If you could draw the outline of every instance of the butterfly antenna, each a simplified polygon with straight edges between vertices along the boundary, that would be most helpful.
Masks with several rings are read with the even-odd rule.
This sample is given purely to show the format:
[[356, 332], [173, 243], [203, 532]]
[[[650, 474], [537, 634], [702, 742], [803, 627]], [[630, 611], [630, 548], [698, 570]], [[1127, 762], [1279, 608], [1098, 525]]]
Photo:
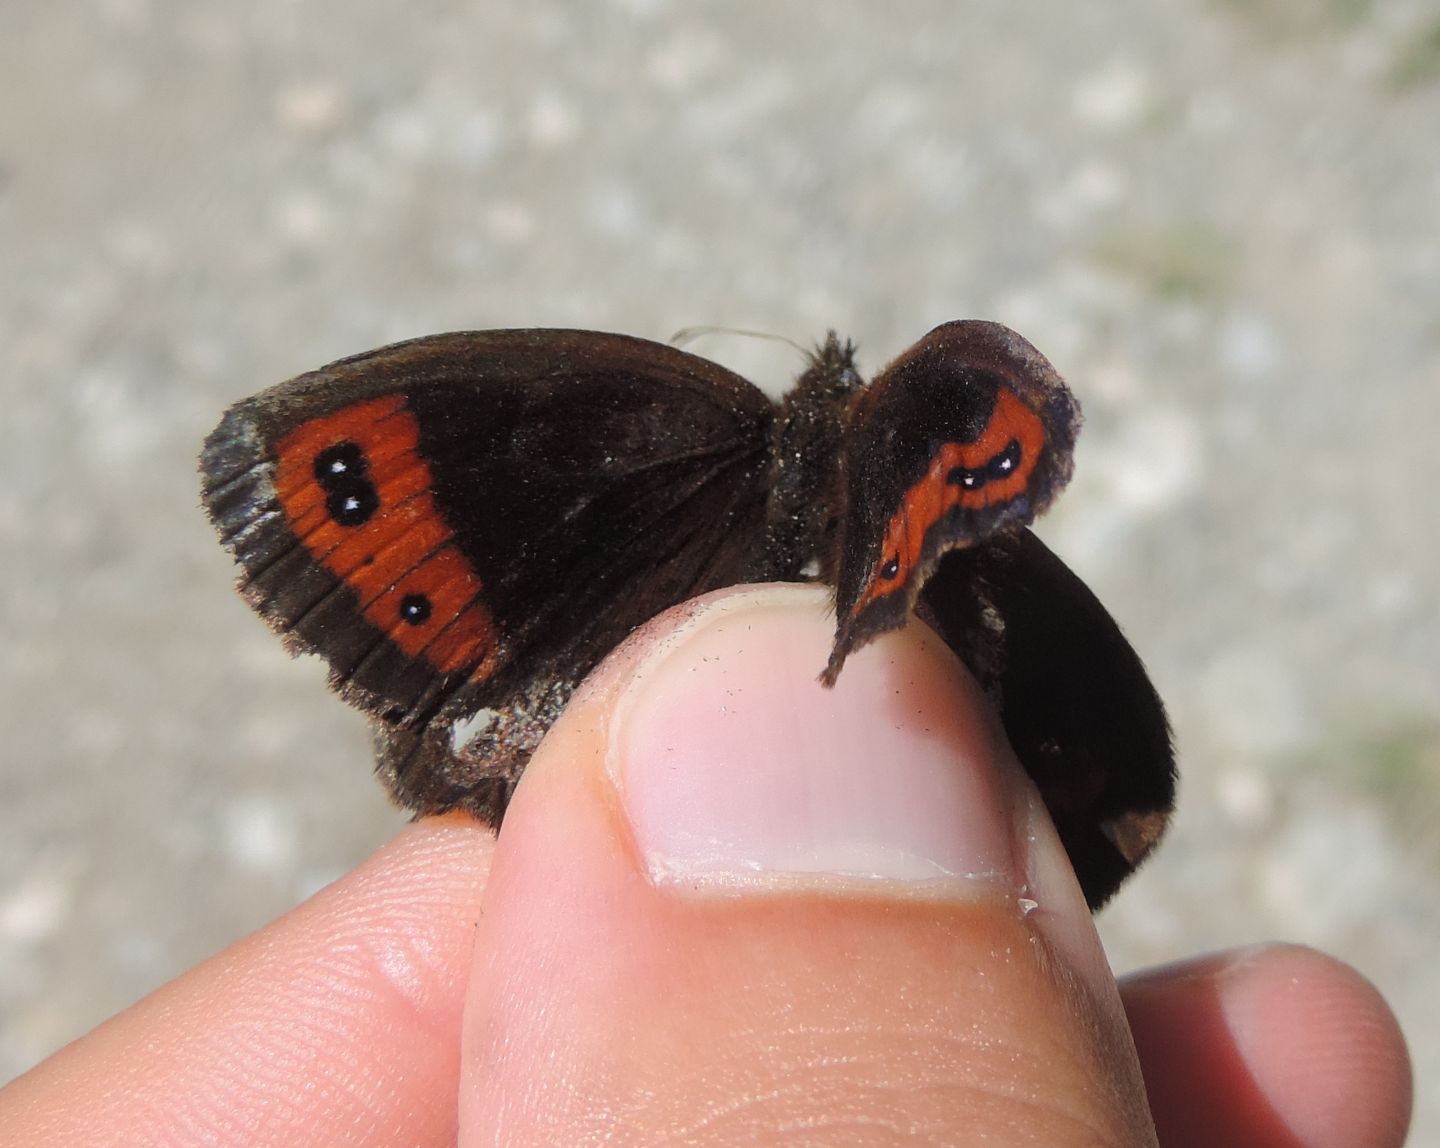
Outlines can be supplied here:
[[671, 345], [680, 348], [705, 335], [724, 334], [768, 340], [787, 344], [806, 357], [812, 352], [787, 336], [771, 333], [730, 327], [710, 325], [698, 325], [684, 328], [674, 333], [669, 340]]

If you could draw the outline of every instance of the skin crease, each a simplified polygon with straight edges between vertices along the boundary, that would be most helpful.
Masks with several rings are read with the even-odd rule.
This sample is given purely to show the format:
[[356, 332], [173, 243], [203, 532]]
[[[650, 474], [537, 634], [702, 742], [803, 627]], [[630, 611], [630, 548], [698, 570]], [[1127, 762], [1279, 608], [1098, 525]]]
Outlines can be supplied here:
[[[628, 815], [626, 765], [609, 759], [615, 713], [646, 686], [646, 653], [688, 617], [684, 610], [649, 628], [572, 704], [531, 766], [497, 848], [488, 833], [459, 815], [420, 822], [306, 904], [150, 996], [0, 1091], [0, 1143], [223, 1145], [667, 1144], [1151, 1144], [1138, 1063], [1164, 1145], [1399, 1146], [1408, 1120], [1410, 1077], [1402, 1037], [1383, 1001], [1357, 973], [1314, 951], [1275, 945], [1152, 971], [1116, 989], [1088, 960], [1088, 916], [1040, 924], [991, 891], [923, 897], [810, 884], [758, 893], [657, 885], [647, 874]], [[1065, 917], [1062, 876], [1030, 868], [1056, 918]], [[896, 664], [929, 656], [911, 630], [883, 647]], [[756, 668], [756, 687], [774, 688]]]

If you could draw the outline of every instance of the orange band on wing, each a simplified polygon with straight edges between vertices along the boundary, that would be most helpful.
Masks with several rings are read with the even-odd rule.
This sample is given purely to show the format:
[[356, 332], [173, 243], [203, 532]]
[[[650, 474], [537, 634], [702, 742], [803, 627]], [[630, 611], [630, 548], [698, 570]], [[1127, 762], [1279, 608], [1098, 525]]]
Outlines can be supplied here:
[[[980, 436], [970, 443], [945, 443], [937, 450], [925, 474], [908, 489], [887, 528], [881, 558], [851, 613], [857, 614], [873, 600], [893, 591], [904, 582], [921, 558], [927, 532], [953, 508], [976, 510], [1008, 502], [1025, 493], [1045, 442], [1045, 429], [1038, 415], [1008, 389], [999, 389], [994, 409]], [[996, 464], [1009, 456], [1014, 464], [997, 474]], [[966, 474], [974, 483], [973, 488], [964, 484]]]
[[279, 442], [274, 483], [279, 501], [294, 533], [315, 560], [343, 581], [358, 597], [365, 619], [408, 655], [423, 659], [441, 672], [467, 672], [478, 680], [493, 672], [497, 643], [494, 621], [484, 604], [482, 583], [458, 547], [433, 498], [431, 470], [419, 450], [419, 425], [399, 394], [364, 402], [307, 422]]

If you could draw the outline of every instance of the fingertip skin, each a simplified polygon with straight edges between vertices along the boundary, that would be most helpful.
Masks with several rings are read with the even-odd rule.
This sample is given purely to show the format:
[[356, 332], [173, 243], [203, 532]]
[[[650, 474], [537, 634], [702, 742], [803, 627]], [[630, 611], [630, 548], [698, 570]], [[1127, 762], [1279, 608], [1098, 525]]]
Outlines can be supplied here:
[[1413, 1082], [1408, 1050], [1396, 1019], [1374, 986], [1350, 966], [1305, 946], [1274, 944], [1182, 962], [1127, 979], [1121, 986], [1161, 1141], [1169, 1148], [1222, 1144], [1236, 1148], [1397, 1148], [1405, 1142], [1412, 1110]]
[[7, 1145], [200, 1144], [226, 1146], [313, 1144], [368, 1146], [453, 1144], [464, 980], [494, 837], [466, 815], [457, 815], [413, 824], [356, 869], [278, 921], [239, 942], [123, 1012], [0, 1091], [0, 1143]]

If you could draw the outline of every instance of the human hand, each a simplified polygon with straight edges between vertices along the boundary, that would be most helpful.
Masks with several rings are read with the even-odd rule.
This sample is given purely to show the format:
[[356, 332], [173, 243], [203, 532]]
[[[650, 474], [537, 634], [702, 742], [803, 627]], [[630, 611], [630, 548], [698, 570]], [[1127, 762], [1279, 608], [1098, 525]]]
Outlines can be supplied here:
[[0, 1143], [222, 1145], [880, 1145], [1146, 1145], [1197, 1145], [1385, 1148], [1403, 1142], [1411, 1097], [1405, 1044], [1383, 1000], [1356, 972], [1309, 949], [1275, 946], [1207, 957], [1114, 983], [1062, 849], [972, 681], [923, 626], [883, 639], [853, 659], [833, 692], [813, 684], [831, 635], [813, 591], [744, 589], [666, 615], [602, 667], [545, 740], [516, 796], [499, 843], [463, 815], [424, 820], [298, 909], [171, 983], [0, 1091]]

